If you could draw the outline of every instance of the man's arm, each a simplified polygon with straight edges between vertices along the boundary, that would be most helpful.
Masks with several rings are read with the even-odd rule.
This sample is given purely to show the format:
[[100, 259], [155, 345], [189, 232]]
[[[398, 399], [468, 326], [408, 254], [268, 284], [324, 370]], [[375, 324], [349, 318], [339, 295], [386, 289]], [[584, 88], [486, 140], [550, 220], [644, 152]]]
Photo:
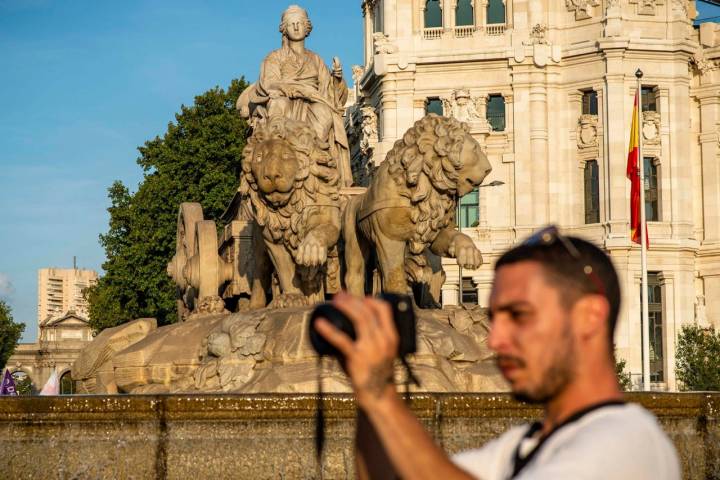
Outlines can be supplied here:
[[329, 322], [321, 320], [316, 323], [317, 331], [344, 354], [345, 368], [352, 382], [360, 412], [358, 419], [358, 472], [362, 478], [393, 478], [386, 458], [400, 477], [410, 479], [466, 480], [473, 478], [454, 465], [445, 454], [435, 443], [397, 393], [393, 381], [393, 364], [397, 354], [399, 338], [394, 325], [390, 306], [385, 302], [369, 298], [361, 299], [342, 293], [335, 296], [333, 304], [352, 321], [356, 332], [356, 338], [354, 342], [345, 334], [332, 326]]

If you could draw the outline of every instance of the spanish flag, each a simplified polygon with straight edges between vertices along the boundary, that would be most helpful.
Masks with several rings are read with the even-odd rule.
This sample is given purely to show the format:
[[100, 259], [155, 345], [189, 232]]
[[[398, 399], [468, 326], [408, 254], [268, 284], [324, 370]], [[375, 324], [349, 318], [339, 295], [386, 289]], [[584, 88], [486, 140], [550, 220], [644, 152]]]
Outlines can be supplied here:
[[[636, 91], [632, 119], [626, 172], [627, 178], [631, 181], [630, 218], [631, 240], [636, 243], [641, 244], [640, 233], [641, 229], [640, 194], [639, 161], [643, 161], [639, 158], [639, 136], [640, 134], [638, 120], [639, 98], [639, 91]], [[645, 226], [645, 231], [646, 247], [649, 247], [649, 239], [647, 233], [647, 226]]]

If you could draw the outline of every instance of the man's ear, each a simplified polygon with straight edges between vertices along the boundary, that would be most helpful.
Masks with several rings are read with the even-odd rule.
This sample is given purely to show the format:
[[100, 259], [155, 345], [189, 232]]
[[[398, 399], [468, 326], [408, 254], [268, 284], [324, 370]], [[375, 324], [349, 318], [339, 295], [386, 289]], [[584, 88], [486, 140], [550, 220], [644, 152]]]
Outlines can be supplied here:
[[607, 337], [608, 323], [608, 317], [610, 308], [608, 300], [604, 296], [596, 294], [588, 294], [581, 297], [575, 304], [573, 308], [575, 321], [575, 330], [583, 339], [587, 339], [600, 335], [603, 339]]

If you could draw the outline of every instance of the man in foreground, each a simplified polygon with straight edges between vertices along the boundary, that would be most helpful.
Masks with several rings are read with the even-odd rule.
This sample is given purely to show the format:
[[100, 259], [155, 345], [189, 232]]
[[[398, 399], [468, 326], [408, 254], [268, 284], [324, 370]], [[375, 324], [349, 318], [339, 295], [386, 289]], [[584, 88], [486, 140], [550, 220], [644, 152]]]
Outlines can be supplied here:
[[637, 405], [624, 404], [615, 373], [613, 353], [613, 334], [621, 302], [617, 275], [608, 257], [594, 245], [576, 238], [565, 238], [553, 227], [548, 227], [497, 260], [489, 310], [491, 327], [487, 345], [496, 353], [497, 364], [517, 399], [544, 405], [544, 420], [535, 424], [514, 427], [481, 448], [449, 457], [437, 446], [397, 393], [393, 380], [393, 365], [399, 341], [388, 304], [372, 298], [361, 299], [340, 293], [332, 303], [352, 320], [358, 338], [354, 341], [325, 321], [318, 321], [316, 330], [345, 355], [345, 368], [351, 380], [360, 410], [358, 429], [358, 473], [363, 478], [393, 478], [395, 474], [407, 479], [577, 479], [680, 479], [679, 465], [674, 448], [651, 414]]

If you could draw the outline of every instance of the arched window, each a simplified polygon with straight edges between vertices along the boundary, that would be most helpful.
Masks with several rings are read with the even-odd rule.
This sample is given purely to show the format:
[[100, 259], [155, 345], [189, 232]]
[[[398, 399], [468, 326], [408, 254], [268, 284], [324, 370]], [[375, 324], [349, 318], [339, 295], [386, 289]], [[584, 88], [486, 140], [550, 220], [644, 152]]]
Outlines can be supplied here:
[[600, 219], [599, 200], [599, 172], [597, 160], [590, 160], [586, 162], [584, 172], [584, 186], [585, 208], [585, 224], [599, 223]]
[[456, 17], [456, 26], [469, 26], [474, 25], [474, 11], [472, 3], [472, 0], [458, 0], [458, 1], [455, 13]]
[[439, 0], [427, 0], [425, 5], [424, 18], [424, 28], [433, 28], [442, 27], [442, 11]]
[[489, 0], [487, 7], [487, 24], [504, 24], [506, 21], [505, 5], [503, 0]]
[[72, 379], [70, 371], [66, 371], [60, 378], [60, 389], [59, 391], [61, 395], [75, 394], [75, 385]]

